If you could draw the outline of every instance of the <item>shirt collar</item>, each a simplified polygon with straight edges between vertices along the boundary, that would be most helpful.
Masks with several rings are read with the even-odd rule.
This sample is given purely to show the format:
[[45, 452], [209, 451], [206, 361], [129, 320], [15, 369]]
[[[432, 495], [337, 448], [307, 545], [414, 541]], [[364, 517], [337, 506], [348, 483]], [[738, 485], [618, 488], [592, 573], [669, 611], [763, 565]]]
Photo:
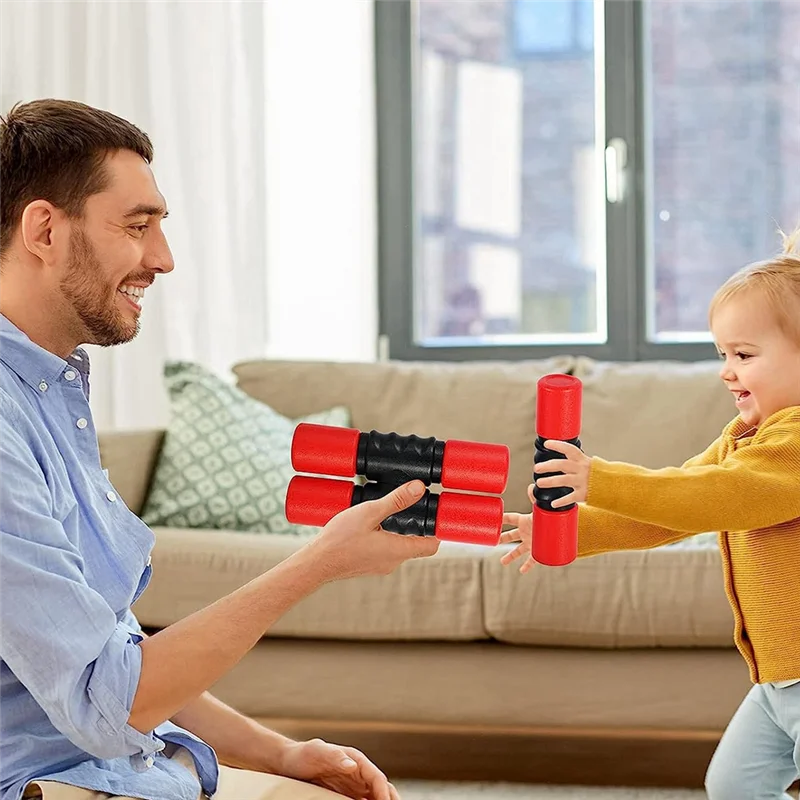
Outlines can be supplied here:
[[28, 336], [0, 313], [0, 362], [4, 363], [38, 393], [43, 391], [57, 380], [68, 366], [79, 371], [88, 381], [89, 365], [88, 355], [82, 348], [78, 348], [65, 360], [34, 343]]

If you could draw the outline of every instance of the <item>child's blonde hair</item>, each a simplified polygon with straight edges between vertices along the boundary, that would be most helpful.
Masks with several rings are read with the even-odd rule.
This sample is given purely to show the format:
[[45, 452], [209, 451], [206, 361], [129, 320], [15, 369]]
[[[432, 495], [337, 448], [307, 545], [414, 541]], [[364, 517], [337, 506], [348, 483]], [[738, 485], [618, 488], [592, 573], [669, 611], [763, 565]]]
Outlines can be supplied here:
[[715, 311], [730, 299], [747, 291], [756, 290], [761, 292], [776, 315], [777, 320], [782, 330], [800, 345], [800, 225], [790, 234], [779, 231], [783, 241], [783, 251], [771, 259], [751, 264], [738, 271], [719, 288], [712, 299], [709, 308], [709, 322], [713, 319]]

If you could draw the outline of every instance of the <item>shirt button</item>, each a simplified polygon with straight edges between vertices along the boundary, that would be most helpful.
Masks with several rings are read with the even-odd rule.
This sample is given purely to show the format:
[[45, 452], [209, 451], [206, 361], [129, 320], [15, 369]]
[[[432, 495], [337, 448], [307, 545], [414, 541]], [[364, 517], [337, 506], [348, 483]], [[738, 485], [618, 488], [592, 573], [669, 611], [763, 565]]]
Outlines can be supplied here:
[[107, 499], [111, 502], [116, 502], [117, 498], [116, 494], [112, 491], [108, 491], [106, 495]]
[[67, 370], [64, 374], [64, 378], [68, 381], [73, 381], [76, 377], [76, 373], [72, 370]]
[[43, 392], [47, 391], [48, 387], [48, 385], [45, 381], [41, 381], [38, 386], [39, 389]]
[[145, 760], [145, 764], [147, 768], [151, 768], [154, 764], [154, 760], [152, 756], [148, 756]]
[[86, 419], [84, 418], [79, 418], [76, 423], [76, 424], [79, 429], [84, 429], [86, 428], [88, 423]]

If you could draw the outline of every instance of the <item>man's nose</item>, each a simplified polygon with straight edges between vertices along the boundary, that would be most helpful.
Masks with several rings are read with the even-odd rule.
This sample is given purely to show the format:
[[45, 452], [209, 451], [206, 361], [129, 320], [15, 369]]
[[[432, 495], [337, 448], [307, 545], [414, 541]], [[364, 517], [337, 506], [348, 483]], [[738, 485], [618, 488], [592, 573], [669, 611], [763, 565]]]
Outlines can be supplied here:
[[169, 245], [162, 231], [159, 236], [155, 237], [153, 243], [146, 253], [143, 265], [149, 270], [158, 273], [170, 273], [174, 268], [174, 260]]

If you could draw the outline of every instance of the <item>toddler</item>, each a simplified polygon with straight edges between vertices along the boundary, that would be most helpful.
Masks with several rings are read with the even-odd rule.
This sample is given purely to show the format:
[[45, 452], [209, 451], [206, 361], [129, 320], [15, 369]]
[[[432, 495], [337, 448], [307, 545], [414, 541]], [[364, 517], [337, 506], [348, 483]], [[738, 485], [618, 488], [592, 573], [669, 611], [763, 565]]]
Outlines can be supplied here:
[[[655, 548], [706, 531], [718, 531], [726, 592], [735, 617], [734, 642], [748, 665], [753, 686], [734, 715], [715, 752], [705, 780], [709, 800], [792, 800], [786, 790], [800, 774], [800, 228], [784, 238], [784, 252], [772, 259], [745, 267], [718, 289], [709, 308], [709, 323], [722, 363], [720, 375], [734, 399], [738, 414], [709, 448], [680, 466], [653, 470], [586, 456], [577, 446], [551, 440], [544, 446], [567, 457], [536, 464], [535, 473], [565, 473], [534, 479], [541, 488], [568, 487], [571, 493], [553, 502], [555, 509], [579, 502], [578, 556], [618, 550]], [[525, 556], [520, 572], [531, 570], [532, 515], [508, 514], [503, 521], [516, 527], [502, 535], [501, 543], [521, 542], [501, 559], [505, 565]]]

